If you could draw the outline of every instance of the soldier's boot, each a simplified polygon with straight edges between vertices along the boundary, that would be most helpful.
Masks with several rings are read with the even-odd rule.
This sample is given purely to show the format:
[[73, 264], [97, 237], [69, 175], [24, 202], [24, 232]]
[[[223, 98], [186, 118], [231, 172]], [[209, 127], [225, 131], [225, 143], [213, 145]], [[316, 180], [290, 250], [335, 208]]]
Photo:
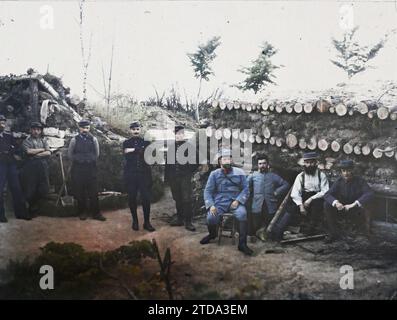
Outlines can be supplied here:
[[184, 225], [183, 216], [183, 207], [180, 202], [179, 199], [177, 203], [176, 201], [176, 216], [174, 216], [170, 223], [170, 226], [182, 226]]
[[132, 229], [136, 231], [140, 230], [139, 229], [139, 223], [137, 213], [136, 211], [132, 212], [131, 210], [132, 220]]
[[193, 232], [197, 230], [196, 229], [194, 225], [192, 223], [192, 218], [193, 214], [191, 204], [189, 203], [185, 203], [184, 206], [185, 225], [185, 229], [186, 229]]
[[248, 225], [247, 221], [240, 221], [239, 224], [239, 239], [238, 250], [242, 252], [246, 255], [252, 256], [253, 252], [247, 245], [247, 233]]
[[8, 221], [6, 217], [4, 216], [6, 215], [0, 214], [0, 223], [7, 223]]
[[253, 235], [256, 235], [256, 232], [262, 227], [263, 223], [263, 219], [261, 214], [254, 214], [253, 217]]
[[155, 230], [155, 228], [151, 225], [150, 220], [150, 212], [144, 212], [144, 221], [143, 228], [148, 231], [150, 232], [154, 232]]
[[208, 244], [211, 240], [216, 239], [217, 235], [217, 225], [208, 225], [208, 228], [209, 234], [203, 238], [202, 239], [200, 242], [200, 244], [205, 245], [203, 244]]

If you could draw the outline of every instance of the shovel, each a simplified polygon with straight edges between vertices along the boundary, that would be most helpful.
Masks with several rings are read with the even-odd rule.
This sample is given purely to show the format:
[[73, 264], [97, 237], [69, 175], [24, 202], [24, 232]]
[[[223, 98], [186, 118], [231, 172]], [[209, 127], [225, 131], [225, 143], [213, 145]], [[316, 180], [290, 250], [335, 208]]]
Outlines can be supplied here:
[[[74, 198], [68, 194], [67, 188], [65, 175], [63, 163], [62, 153], [60, 151], [59, 155], [61, 171], [63, 183], [60, 190], [58, 194], [56, 205], [57, 206], [58, 206], [60, 200], [62, 207], [73, 206], [74, 204]], [[65, 195], [63, 196], [61, 196], [64, 189], [65, 193]]]

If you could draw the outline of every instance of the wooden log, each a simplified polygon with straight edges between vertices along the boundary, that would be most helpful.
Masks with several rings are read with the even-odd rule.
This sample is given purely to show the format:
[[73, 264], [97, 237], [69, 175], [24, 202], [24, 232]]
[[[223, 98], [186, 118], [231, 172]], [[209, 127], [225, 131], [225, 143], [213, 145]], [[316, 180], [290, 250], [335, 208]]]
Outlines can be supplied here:
[[397, 112], [394, 112], [390, 113], [390, 119], [393, 121], [397, 120]]
[[275, 109], [275, 103], [271, 103], [273, 104], [269, 105], [269, 111], [274, 111]]
[[252, 110], [252, 106], [250, 103], [246, 105], [246, 111], [251, 112]]
[[291, 149], [296, 147], [298, 143], [298, 140], [296, 135], [292, 133], [289, 133], [286, 137], [286, 144], [290, 149], [291, 147]]
[[295, 113], [302, 113], [303, 111], [303, 107], [301, 103], [298, 102], [294, 104], [293, 109]]
[[359, 102], [358, 104], [354, 106], [354, 109], [361, 114], [364, 115], [368, 113], [369, 109], [368, 105], [364, 102]]
[[269, 139], [271, 137], [271, 133], [269, 128], [268, 127], [264, 127], [262, 131], [264, 138]]
[[213, 135], [214, 131], [215, 130], [211, 127], [207, 127], [205, 130], [206, 135], [207, 137], [211, 137]]
[[255, 141], [257, 144], [261, 144], [262, 143], [262, 139], [260, 135], [256, 135], [255, 137]]
[[329, 112], [333, 114], [334, 112], [335, 114], [335, 108], [336, 107], [332, 106], [329, 108]]
[[236, 140], [240, 138], [240, 130], [236, 129], [233, 129], [232, 132], [232, 138]]
[[284, 139], [279, 137], [278, 139], [277, 137], [275, 143], [277, 147], [279, 147], [284, 146], [282, 145], [286, 142], [285, 141]]
[[375, 159], [380, 159], [383, 155], [383, 153], [380, 148], [376, 147], [373, 151], [372, 154]]
[[246, 104], [245, 103], [241, 103], [241, 108], [244, 112], [246, 109]]
[[355, 109], [352, 108], [348, 109], [348, 114], [349, 116], [353, 116], [354, 114], [354, 110]]
[[249, 134], [248, 140], [252, 145], [255, 141], [255, 137], [252, 133], [250, 136]]
[[328, 148], [329, 144], [327, 140], [323, 138], [321, 139], [319, 139], [317, 143], [318, 148], [322, 151], [326, 151]]
[[343, 152], [348, 155], [353, 153], [354, 147], [354, 143], [355, 145], [354, 141], [350, 141], [346, 142], [343, 146]]
[[234, 106], [233, 102], [229, 101], [226, 103], [226, 107], [228, 111], [229, 109], [229, 111], [233, 109], [234, 107]]
[[248, 135], [245, 131], [241, 131], [240, 134], [240, 141], [244, 142], [243, 143], [247, 141], [248, 139]]
[[378, 108], [376, 112], [377, 116], [380, 120], [384, 120], [388, 118], [389, 116], [389, 109], [387, 107], [383, 106], [382, 106]]
[[241, 109], [240, 108], [240, 103], [238, 102], [234, 102], [233, 106], [234, 104], [234, 109], [237, 110]]
[[219, 101], [217, 100], [213, 100], [211, 105], [212, 105], [213, 108], [217, 108], [219, 105]]
[[223, 131], [222, 129], [216, 129], [214, 135], [215, 139], [218, 140], [222, 139]]
[[293, 106], [293, 104], [289, 103], [285, 106], [285, 111], [289, 114], [290, 114], [294, 111]]
[[367, 113], [368, 118], [373, 119], [375, 116], [377, 112], [377, 110], [372, 110]]
[[348, 110], [346, 105], [342, 103], [338, 103], [340, 104], [336, 105], [335, 109], [335, 113], [339, 116], [343, 116], [347, 114]]
[[317, 138], [314, 136], [312, 136], [309, 141], [307, 145], [307, 148], [310, 150], [315, 150], [317, 147]]
[[362, 153], [362, 144], [360, 143], [358, 143], [354, 145], [353, 150], [354, 154], [357, 155], [361, 155]]
[[331, 150], [335, 152], [339, 152], [341, 148], [345, 142], [343, 139], [339, 138], [340, 139], [336, 139], [331, 142]]
[[314, 108], [313, 107], [312, 103], [305, 103], [303, 107], [304, 112], [308, 114], [312, 113]]
[[273, 136], [269, 138], [269, 143], [272, 145], [274, 145], [276, 140], [277, 139]]
[[275, 107], [275, 111], [278, 113], [282, 113], [283, 111], [283, 107], [282, 103], [278, 103]]
[[299, 144], [299, 148], [303, 150], [307, 148], [307, 143], [305, 139], [304, 138], [300, 138], [299, 141], [298, 146]]
[[267, 101], [263, 101], [261, 105], [263, 111], [268, 111], [269, 107], [269, 103]]
[[369, 156], [367, 155], [371, 154], [372, 149], [370, 144], [366, 144], [362, 146], [361, 150], [361, 154], [365, 156]]
[[394, 156], [395, 152], [396, 151], [390, 148], [389, 149], [389, 150], [384, 152], [385, 156], [389, 158], [392, 158]]
[[225, 110], [226, 108], [226, 102], [225, 101], [221, 101], [219, 104], [219, 108], [222, 110]]
[[224, 138], [226, 139], [230, 139], [231, 135], [231, 130], [229, 128], [225, 128], [222, 133]]
[[269, 140], [268, 142], [268, 139], [264, 138], [263, 140], [263, 144], [268, 144]]
[[327, 113], [329, 110], [331, 106], [331, 104], [327, 101], [323, 99], [321, 99], [316, 102], [316, 110], [321, 113]]
[[315, 235], [302, 237], [291, 239], [279, 241], [283, 245], [290, 244], [294, 244], [299, 242], [310, 241], [321, 240], [325, 238], [326, 236], [326, 234], [318, 234], [320, 235]]

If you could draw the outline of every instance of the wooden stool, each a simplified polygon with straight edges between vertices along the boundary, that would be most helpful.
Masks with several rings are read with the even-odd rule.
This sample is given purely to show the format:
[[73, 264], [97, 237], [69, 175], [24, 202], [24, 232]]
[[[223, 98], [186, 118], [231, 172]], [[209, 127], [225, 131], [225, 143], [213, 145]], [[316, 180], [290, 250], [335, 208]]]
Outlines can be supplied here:
[[[219, 246], [221, 243], [221, 238], [224, 237], [232, 238], [232, 244], [235, 245], [236, 224], [236, 219], [233, 213], [224, 213], [222, 216], [219, 227], [218, 244]], [[228, 220], [228, 218], [234, 219], [232, 221], [232, 227], [231, 229], [227, 228], [225, 228], [226, 221]], [[224, 231], [230, 232], [230, 234], [223, 234]]]

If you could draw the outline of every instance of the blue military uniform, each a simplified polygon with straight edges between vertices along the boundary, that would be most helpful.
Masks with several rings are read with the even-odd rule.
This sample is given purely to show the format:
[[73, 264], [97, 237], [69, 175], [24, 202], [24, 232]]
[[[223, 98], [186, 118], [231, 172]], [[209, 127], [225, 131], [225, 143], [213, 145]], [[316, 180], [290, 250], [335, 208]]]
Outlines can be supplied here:
[[[226, 173], [220, 168], [210, 173], [204, 192], [205, 209], [209, 210], [211, 206], [215, 206], [217, 210], [217, 214], [215, 217], [208, 211], [207, 218], [208, 224], [215, 225], [219, 223], [222, 214], [228, 212], [232, 212], [239, 221], [247, 221], [247, 214], [245, 206], [244, 206], [249, 196], [249, 190], [247, 180], [244, 171], [236, 167], [232, 167], [230, 172]], [[231, 203], [235, 200], [239, 201], [240, 205], [235, 209], [230, 209]]]
[[[150, 143], [142, 138], [138, 136], [124, 141], [122, 147], [125, 159], [124, 170], [124, 180], [127, 190], [129, 198], [129, 205], [133, 221], [132, 226], [134, 230], [138, 230], [137, 203], [137, 193], [140, 192], [144, 218], [144, 227], [147, 226], [149, 231], [154, 231], [154, 228], [150, 224], [150, 208], [151, 194], [152, 178], [151, 169], [144, 159], [144, 154], [145, 150]], [[134, 148], [134, 152], [124, 153], [126, 148]], [[140, 125], [136, 121], [129, 126], [132, 128]]]
[[17, 147], [15, 140], [11, 134], [2, 131], [0, 134], [0, 193], [1, 191], [0, 200], [0, 222], [7, 222], [5, 215], [3, 192], [6, 181], [7, 183], [12, 195], [15, 218], [24, 219], [30, 219], [26, 209], [24, 196], [19, 181], [16, 162], [13, 156]]
[[273, 172], [260, 172], [256, 171], [249, 175], [248, 182], [250, 189], [251, 197], [249, 215], [249, 235], [255, 235], [257, 230], [261, 228], [264, 223], [266, 225], [270, 222], [278, 208], [280, 200], [287, 192], [289, 188], [289, 183]]

